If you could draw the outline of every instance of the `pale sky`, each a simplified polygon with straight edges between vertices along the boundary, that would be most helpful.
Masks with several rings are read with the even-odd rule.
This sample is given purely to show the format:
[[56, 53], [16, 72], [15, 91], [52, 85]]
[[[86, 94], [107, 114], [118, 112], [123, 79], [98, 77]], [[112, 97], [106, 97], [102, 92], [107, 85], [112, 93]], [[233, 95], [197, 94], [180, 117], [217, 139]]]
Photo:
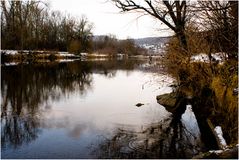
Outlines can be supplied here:
[[111, 34], [116, 35], [116, 37], [120, 39], [131, 38], [155, 37], [158, 36], [169, 36], [169, 30], [160, 30], [161, 23], [155, 19], [148, 16], [144, 16], [137, 19], [140, 15], [135, 13], [120, 13], [120, 10], [110, 2], [106, 0], [49, 0], [51, 9], [54, 10], [58, 10], [64, 13], [68, 13], [74, 16], [81, 17], [81, 15], [85, 15], [88, 19], [88, 20], [94, 24], [93, 35], [106, 35]]

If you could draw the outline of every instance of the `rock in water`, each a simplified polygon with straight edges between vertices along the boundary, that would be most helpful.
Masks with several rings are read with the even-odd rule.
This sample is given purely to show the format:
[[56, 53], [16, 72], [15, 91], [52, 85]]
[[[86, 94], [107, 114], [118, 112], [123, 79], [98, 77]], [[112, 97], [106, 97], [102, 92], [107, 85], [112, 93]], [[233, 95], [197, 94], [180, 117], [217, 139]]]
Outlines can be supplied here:
[[156, 98], [158, 103], [164, 106], [169, 112], [173, 112], [176, 103], [177, 97], [176, 98], [176, 93], [173, 92], [173, 93], [166, 94], [160, 95], [159, 94]]
[[138, 103], [134, 106], [140, 107], [145, 104], [139, 103]]

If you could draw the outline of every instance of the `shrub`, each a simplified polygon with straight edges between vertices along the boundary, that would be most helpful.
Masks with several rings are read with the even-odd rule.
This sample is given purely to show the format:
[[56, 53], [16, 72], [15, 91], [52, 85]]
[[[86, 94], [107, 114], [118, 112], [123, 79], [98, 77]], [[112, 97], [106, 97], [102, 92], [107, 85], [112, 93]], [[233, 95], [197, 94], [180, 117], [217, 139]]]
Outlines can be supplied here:
[[[174, 38], [171, 39], [168, 46], [167, 45], [166, 53], [162, 60], [162, 63], [165, 67], [168, 73], [169, 73], [176, 78], [179, 84], [178, 93], [185, 96], [192, 96], [199, 100], [195, 104], [198, 111], [202, 110], [201, 115], [205, 113], [203, 110], [206, 110], [207, 112], [205, 117], [211, 118], [214, 124], [222, 126], [224, 134], [228, 144], [237, 143], [238, 137], [238, 96], [233, 94], [233, 90], [238, 87], [238, 62], [235, 60], [227, 60], [222, 64], [218, 64], [199, 62], [190, 62], [191, 55], [196, 54], [192, 52], [211, 54], [213, 50], [216, 52], [209, 43], [203, 40], [195, 40], [187, 33], [188, 39], [189, 49], [187, 52], [183, 52], [180, 47], [179, 42]], [[206, 90], [210, 91], [210, 95], [209, 92], [205, 92]], [[197, 38], [203, 38], [203, 36], [199, 37]], [[191, 36], [198, 35], [195, 34]]]
[[57, 59], [57, 56], [54, 54], [50, 54], [48, 58], [50, 61], [53, 61]]
[[71, 41], [69, 47], [68, 48], [68, 52], [72, 53], [76, 53], [74, 54], [79, 53], [80, 53], [81, 49], [81, 45], [79, 41], [77, 40], [73, 40], [75, 41]]
[[237, 67], [235, 66], [235, 62], [226, 62], [225, 64], [219, 67], [217, 76], [213, 78], [211, 85], [211, 87], [215, 93], [215, 101], [217, 105], [215, 106], [214, 111], [214, 118], [213, 116], [215, 122], [222, 126], [226, 139], [228, 143], [237, 143], [238, 135], [238, 95], [233, 93], [233, 89], [238, 88], [238, 78]]

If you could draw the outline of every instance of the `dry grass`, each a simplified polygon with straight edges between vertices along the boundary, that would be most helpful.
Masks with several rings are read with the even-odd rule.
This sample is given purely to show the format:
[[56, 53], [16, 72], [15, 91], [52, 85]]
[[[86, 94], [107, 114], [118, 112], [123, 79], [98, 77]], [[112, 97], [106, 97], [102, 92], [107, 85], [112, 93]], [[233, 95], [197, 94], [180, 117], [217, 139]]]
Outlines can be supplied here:
[[[196, 40], [191, 37], [189, 39], [189, 49], [188, 53], [182, 52], [179, 46], [178, 40], [174, 38], [169, 42], [169, 46], [167, 47], [166, 54], [162, 60], [163, 65], [167, 68], [167, 72], [177, 79], [177, 80], [180, 85], [179, 89], [180, 93], [186, 96], [190, 96], [197, 97], [201, 99], [205, 99], [204, 103], [202, 102], [199, 107], [204, 108], [209, 104], [208, 112], [213, 111], [209, 114], [214, 124], [222, 126], [223, 130], [227, 143], [231, 144], [238, 143], [238, 95], [233, 94], [233, 90], [238, 87], [238, 62], [229, 60], [221, 64], [212, 64], [200, 62], [189, 62], [188, 59], [193, 55], [193, 51], [199, 53], [205, 53], [207, 54], [211, 52], [210, 44], [206, 44], [204, 40]], [[206, 88], [214, 94], [206, 96], [203, 91]], [[211, 101], [212, 103], [206, 103]]]
[[234, 93], [233, 92], [234, 89], [238, 87], [238, 80], [237, 69], [232, 70], [228, 70], [228, 68], [234, 67], [228, 64], [226, 64], [220, 68], [220, 72], [224, 74], [219, 74], [215, 77], [214, 77], [212, 82], [211, 87], [215, 93], [215, 100], [217, 104], [214, 109], [214, 116], [213, 114], [214, 121], [217, 121], [222, 127], [225, 135], [229, 143], [237, 143], [238, 137], [238, 95]]

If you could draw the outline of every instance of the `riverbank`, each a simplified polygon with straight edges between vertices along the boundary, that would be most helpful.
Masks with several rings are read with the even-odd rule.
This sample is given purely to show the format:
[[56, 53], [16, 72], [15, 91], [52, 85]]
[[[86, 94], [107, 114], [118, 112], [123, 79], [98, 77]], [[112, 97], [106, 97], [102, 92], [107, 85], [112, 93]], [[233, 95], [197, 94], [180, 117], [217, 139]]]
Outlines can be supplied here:
[[[198, 109], [194, 109], [197, 119], [201, 133], [202, 137], [206, 134], [206, 138], [204, 138], [205, 142], [204, 142], [207, 149], [206, 148], [207, 151], [199, 154], [193, 157], [194, 158], [198, 159], [198, 158], [202, 159], [207, 158], [215, 158], [219, 159], [223, 158], [238, 158], [238, 143], [237, 145], [233, 144], [227, 145], [226, 141], [223, 136], [223, 131], [222, 131], [220, 126], [216, 126], [216, 124], [213, 124], [211, 120], [209, 119], [213, 117], [207, 116], [207, 117], [200, 115], [204, 113], [205, 113], [205, 109], [201, 106], [196, 106], [193, 108], [201, 108], [200, 111]], [[177, 114], [181, 110], [185, 110], [182, 105], [185, 105], [184, 102], [193, 104], [193, 100], [196, 99], [191, 97], [189, 98], [185, 98], [181, 96], [181, 97], [175, 92], [174, 92], [166, 94], [160, 95], [159, 94], [156, 98], [158, 103], [164, 106], [166, 110], [172, 113], [173, 113], [173, 115]], [[210, 144], [213, 143], [215, 144]]]
[[26, 50], [1, 50], [1, 58], [2, 62], [16, 62], [28, 60], [33, 60], [31, 61], [38, 60], [50, 60], [52, 61], [58, 59], [77, 59], [81, 57], [78, 55], [71, 54], [67, 52], [50, 51]]
[[140, 55], [136, 55], [118, 54], [114, 55], [110, 54], [87, 53], [73, 54], [74, 53], [55, 51], [50, 51], [32, 50], [2, 50], [0, 51], [1, 55], [1, 59], [3, 63], [6, 62], [11, 62], [30, 61], [36, 61], [49, 60], [51, 61], [65, 59], [92, 59], [97, 58], [106, 59], [111, 58], [124, 59], [131, 58], [155, 60], [159, 59], [162, 56], [158, 56]]

